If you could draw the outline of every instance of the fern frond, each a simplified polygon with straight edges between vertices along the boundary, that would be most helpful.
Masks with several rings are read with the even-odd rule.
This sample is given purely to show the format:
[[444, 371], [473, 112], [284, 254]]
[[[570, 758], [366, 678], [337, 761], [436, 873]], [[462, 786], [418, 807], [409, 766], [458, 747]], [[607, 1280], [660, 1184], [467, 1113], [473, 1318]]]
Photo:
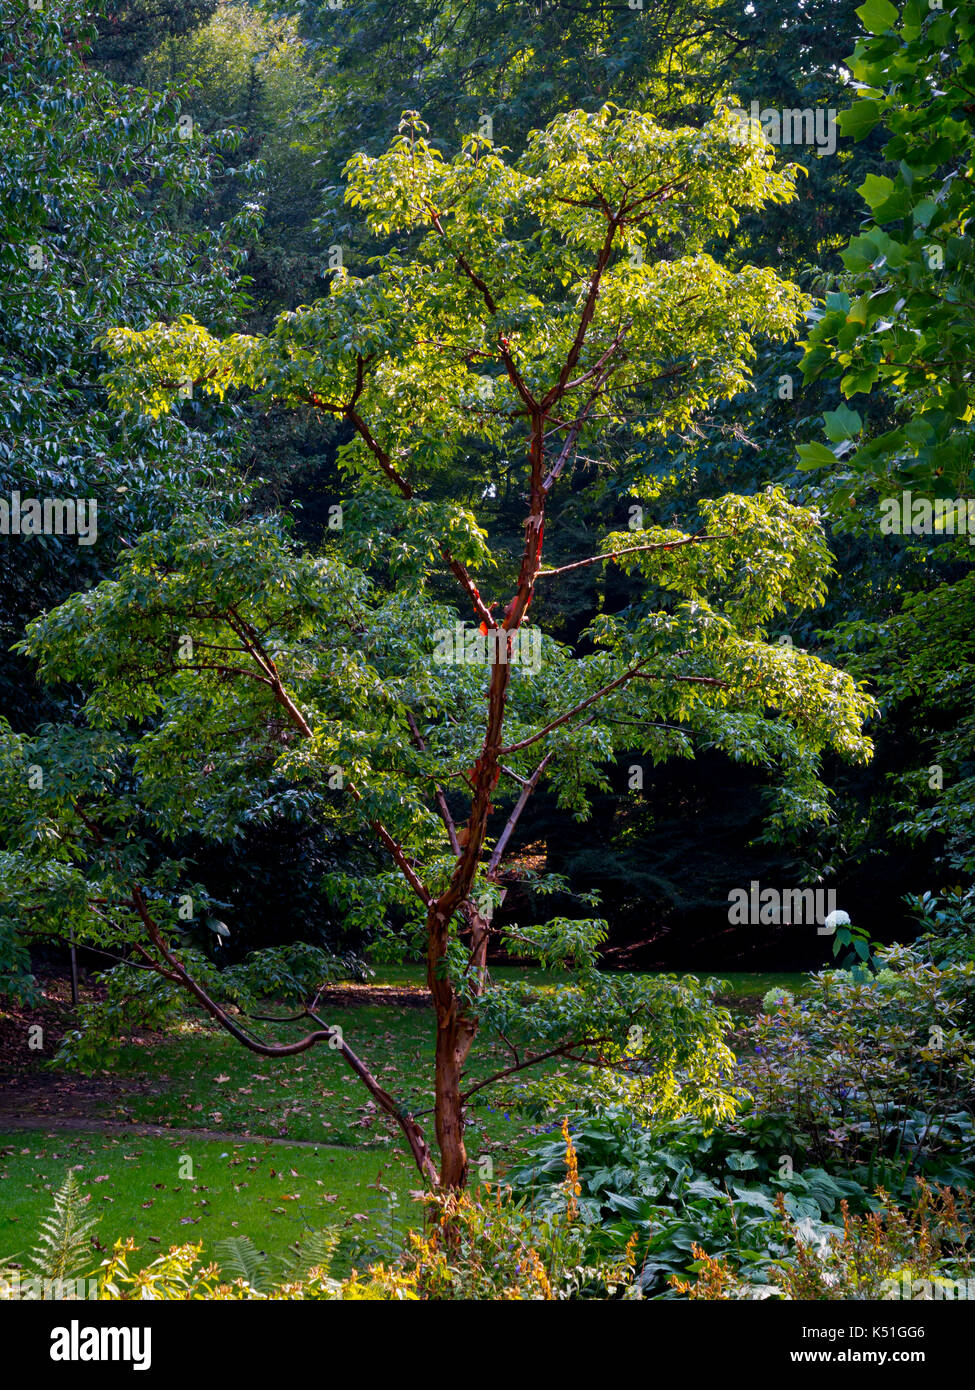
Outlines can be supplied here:
[[268, 1259], [265, 1253], [257, 1249], [250, 1237], [241, 1236], [224, 1239], [216, 1243], [216, 1251], [221, 1271], [224, 1275], [231, 1275], [242, 1279], [257, 1292], [268, 1292], [273, 1285], [273, 1279]]
[[297, 1279], [306, 1276], [311, 1269], [318, 1268], [327, 1276], [339, 1241], [339, 1233], [332, 1229], [305, 1232], [282, 1258], [282, 1263], [289, 1276]]
[[87, 1199], [83, 1196], [74, 1172], [69, 1170], [64, 1182], [54, 1195], [52, 1209], [41, 1223], [38, 1232], [38, 1242], [25, 1261], [28, 1272], [33, 1276], [51, 1280], [67, 1280], [87, 1275], [93, 1268], [90, 1236], [100, 1217], [85, 1216], [83, 1210]]

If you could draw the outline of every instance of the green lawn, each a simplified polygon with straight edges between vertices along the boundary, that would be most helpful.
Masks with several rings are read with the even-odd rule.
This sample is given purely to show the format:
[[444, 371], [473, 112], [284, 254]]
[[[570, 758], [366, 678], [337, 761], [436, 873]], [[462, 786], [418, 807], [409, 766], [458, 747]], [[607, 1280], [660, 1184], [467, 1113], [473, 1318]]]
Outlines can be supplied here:
[[[399, 1127], [377, 1107], [337, 1054], [326, 1048], [272, 1061], [253, 1056], [216, 1027], [189, 1021], [151, 1046], [135, 1043], [126, 1048], [116, 1074], [151, 1079], [148, 1092], [126, 1095], [123, 1109], [103, 1112], [104, 1117], [299, 1140], [371, 1150], [398, 1150], [401, 1144]], [[417, 1115], [429, 1106], [433, 1051], [433, 1015], [431, 1009], [388, 1005], [334, 1007], [328, 1022], [341, 1024], [350, 1043], [391, 1093]], [[471, 1115], [470, 1154], [492, 1154], [500, 1173], [507, 1161], [518, 1160], [525, 1138], [536, 1130], [486, 1090]], [[720, 977], [726, 983], [721, 992], [733, 999], [759, 996], [774, 985], [795, 989], [802, 986], [803, 975], [734, 974]], [[469, 1060], [470, 1080], [484, 1078], [511, 1061], [505, 1049], [482, 1040]], [[377, 973], [371, 983], [420, 984], [420, 967], [402, 967]], [[555, 989], [560, 977], [531, 972], [533, 983]], [[524, 978], [526, 971], [510, 967], [510, 975]]]
[[[102, 1117], [301, 1140], [378, 1152], [400, 1150], [401, 1130], [374, 1102], [337, 1053], [323, 1047], [296, 1056], [270, 1060], [254, 1056], [220, 1031], [193, 1022], [149, 1046], [134, 1044], [126, 1048], [115, 1074], [151, 1079], [153, 1088], [146, 1093], [126, 1095], [122, 1108], [104, 1109]], [[391, 1093], [418, 1115], [430, 1105], [433, 1052], [433, 1010], [385, 1005], [334, 1008], [328, 1022], [341, 1024], [350, 1043]], [[472, 1113], [468, 1147], [473, 1156], [516, 1149], [533, 1128], [486, 1095]], [[485, 1046], [475, 1050], [470, 1067], [471, 1078], [488, 1076], [511, 1060], [502, 1048]], [[432, 1132], [432, 1117], [420, 1118]]]
[[[760, 998], [769, 988], [778, 987], [794, 991], [800, 990], [808, 983], [808, 975], [801, 972], [700, 972], [673, 972], [678, 974], [697, 973], [702, 978], [716, 979], [728, 987], [721, 992], [734, 997], [755, 996]], [[378, 965], [369, 980], [371, 984], [410, 986], [424, 986], [426, 978], [425, 966], [420, 964]], [[519, 966], [491, 966], [491, 974], [499, 981], [528, 980], [535, 986], [553, 986], [569, 982], [571, 978], [569, 974]]]
[[719, 992], [724, 996], [735, 999], [752, 998], [760, 999], [770, 989], [775, 987], [788, 990], [795, 994], [800, 993], [809, 986], [809, 975], [801, 972], [770, 972], [760, 973], [738, 972], [729, 972], [704, 978], [716, 978], [720, 983]]
[[408, 1195], [420, 1186], [414, 1169], [397, 1154], [195, 1139], [136, 1138], [86, 1133], [58, 1134], [41, 1130], [0, 1135], [0, 1261], [17, 1257], [33, 1246], [37, 1224], [49, 1208], [51, 1192], [73, 1168], [88, 1199], [87, 1211], [101, 1216], [95, 1236], [106, 1253], [118, 1238], [133, 1235], [140, 1250], [135, 1265], [147, 1263], [174, 1243], [202, 1243], [205, 1255], [213, 1255], [217, 1240], [246, 1234], [269, 1255], [279, 1255], [306, 1230], [336, 1227], [342, 1236], [334, 1267], [338, 1273], [388, 1251], [390, 1239], [401, 1238], [409, 1224], [422, 1224], [421, 1209]]
[[[409, 1193], [422, 1185], [394, 1122], [377, 1108], [337, 1054], [326, 1048], [275, 1061], [256, 1057], [207, 1024], [189, 1017], [162, 1035], [145, 1035], [126, 1044], [114, 1076], [140, 1083], [110, 1102], [92, 1102], [91, 1118], [232, 1133], [237, 1139], [158, 1139], [91, 1132], [51, 1133], [42, 1127], [0, 1135], [0, 1259], [30, 1247], [37, 1223], [69, 1166], [75, 1169], [94, 1210], [103, 1213], [98, 1238], [106, 1251], [118, 1237], [134, 1235], [144, 1262], [174, 1243], [202, 1241], [208, 1255], [221, 1237], [247, 1234], [269, 1254], [280, 1254], [303, 1230], [335, 1225], [343, 1234], [335, 1267], [340, 1273], [387, 1252], [390, 1240], [420, 1219]], [[429, 1107], [434, 1018], [430, 1008], [358, 1004], [332, 1008], [328, 1022], [341, 1024], [350, 1042], [391, 1092], [418, 1114]], [[488, 1092], [472, 1113], [468, 1149], [474, 1163], [489, 1154], [497, 1177], [520, 1158], [539, 1127]], [[758, 997], [773, 985], [801, 989], [804, 977], [796, 974], [725, 974], [722, 994], [735, 1000]], [[480, 1045], [471, 1057], [470, 1079], [486, 1076], [510, 1060], [501, 1046]], [[378, 970], [371, 983], [414, 986], [423, 980], [420, 966]], [[496, 973], [554, 987], [561, 977], [510, 967]], [[312, 1147], [261, 1142], [266, 1138], [303, 1141]], [[180, 1162], [192, 1159], [192, 1176], [180, 1176]], [[432, 1136], [432, 1116], [419, 1116]]]

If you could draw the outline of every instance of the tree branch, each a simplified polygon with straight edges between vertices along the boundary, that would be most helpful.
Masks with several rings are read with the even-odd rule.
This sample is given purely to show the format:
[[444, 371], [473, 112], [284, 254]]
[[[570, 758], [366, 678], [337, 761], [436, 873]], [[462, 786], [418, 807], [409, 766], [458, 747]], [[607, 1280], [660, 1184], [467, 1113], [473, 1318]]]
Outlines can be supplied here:
[[544, 757], [530, 778], [523, 782], [521, 793], [497, 842], [490, 858], [487, 871], [489, 875], [496, 870], [513, 832], [524, 809], [541, 776], [554, 754], [554, 750], [550, 750]]
[[320, 1027], [292, 1043], [269, 1044], [253, 1037], [234, 1022], [226, 1012], [188, 972], [168, 947], [139, 887], [134, 885], [130, 902], [140, 917], [152, 942], [170, 967], [171, 975], [193, 995], [209, 1015], [227, 1032], [250, 1051], [265, 1057], [281, 1057], [299, 1054], [323, 1042], [328, 1043], [331, 1050], [340, 1052], [346, 1062], [385, 1111], [394, 1117], [400, 1125], [420, 1170], [436, 1185], [438, 1178], [428, 1147], [418, 1126], [381, 1085], [345, 1040], [341, 1029], [327, 1024], [310, 1010], [305, 1013]]
[[718, 539], [723, 537], [702, 534], [699, 534], [670, 542], [649, 543], [595, 556], [550, 570], [540, 570], [535, 578], [550, 577], [635, 553], [659, 550], [668, 550], [689, 544]]
[[607, 694], [635, 676], [644, 663], [642, 658], [636, 665], [625, 672], [615, 680], [609, 683], [526, 739], [499, 749], [499, 756], [503, 756], [522, 749], [538, 741], [585, 709], [589, 707]]
[[590, 1046], [609, 1039], [595, 1038], [582, 1038], [566, 1041], [551, 1049], [518, 1062], [478, 1082], [463, 1093], [461, 1099], [465, 1105], [473, 1095], [507, 1076], [539, 1064], [556, 1056], [566, 1056], [572, 1049], [584, 1046]]

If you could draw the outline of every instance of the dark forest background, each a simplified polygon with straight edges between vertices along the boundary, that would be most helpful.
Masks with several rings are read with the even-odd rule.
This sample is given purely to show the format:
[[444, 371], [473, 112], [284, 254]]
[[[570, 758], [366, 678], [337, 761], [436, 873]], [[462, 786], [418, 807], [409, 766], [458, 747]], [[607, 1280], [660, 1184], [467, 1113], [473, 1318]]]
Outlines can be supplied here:
[[[32, 105], [28, 86], [2, 155], [3, 287], [0, 303], [0, 491], [98, 497], [99, 543], [88, 549], [51, 537], [0, 550], [0, 710], [16, 729], [71, 716], [71, 694], [55, 705], [11, 648], [32, 617], [106, 576], [131, 537], [174, 516], [190, 491], [220, 516], [280, 507], [310, 546], [322, 536], [341, 487], [335, 460], [342, 433], [313, 416], [235, 401], [194, 400], [178, 418], [122, 420], [111, 412], [100, 384], [99, 328], [191, 314], [215, 331], [265, 330], [278, 312], [320, 297], [337, 256], [357, 272], [379, 248], [343, 205], [342, 166], [355, 151], [381, 152], [405, 109], [418, 109], [445, 150], [488, 117], [495, 143], [520, 151], [528, 132], [566, 108], [614, 102], [646, 108], [662, 125], [701, 123], [730, 94], [744, 106], [841, 109], [850, 102], [845, 60], [861, 31], [852, 0], [677, 0], [519, 4], [493, 0], [351, 0], [284, 5], [208, 0], [138, 0], [109, 7], [70, 39], [74, 63], [103, 77], [104, 129], [74, 109], [70, 79], [61, 101]], [[869, 502], [797, 467], [796, 443], [820, 437], [822, 413], [840, 403], [836, 382], [804, 385], [795, 344], [761, 348], [752, 391], [716, 410], [695, 435], [632, 448], [629, 474], [579, 473], [547, 537], [546, 560], [553, 566], [593, 552], [604, 530], [618, 524], [629, 487], [644, 484], [647, 523], [687, 524], [700, 499], [782, 483], [798, 501], [823, 507], [838, 568], [827, 605], [781, 635], [875, 681], [884, 716], [871, 729], [877, 753], [868, 767], [827, 766], [832, 818], [796, 835], [770, 822], [762, 774], [708, 753], [655, 768], [635, 755], [606, 770], [612, 787], [583, 826], [540, 795], [524, 858], [541, 856], [579, 890], [599, 889], [612, 934], [607, 963], [642, 967], [778, 969], [815, 967], [827, 957], [823, 940], [786, 929], [727, 926], [728, 891], [750, 883], [830, 887], [854, 920], [884, 942], [910, 937], [916, 925], [910, 895], [950, 892], [972, 878], [970, 685], [937, 677], [969, 668], [972, 625], [955, 619], [950, 636], [885, 627], [912, 596], [937, 593], [967, 572], [955, 547], [879, 534]], [[226, 902], [235, 926], [233, 953], [291, 939], [341, 943], [320, 886], [329, 869], [368, 865], [370, 849], [301, 823], [249, 828], [230, 849], [186, 843], [213, 897]], [[710, 249], [728, 262], [764, 264], [820, 295], [844, 272], [838, 254], [866, 217], [857, 186], [884, 167], [881, 132], [822, 157], [807, 146], [782, 152], [806, 167], [797, 202], [742, 222], [731, 241]], [[632, 598], [625, 574], [587, 569], [539, 600], [536, 620], [567, 640]], [[491, 534], [520, 545], [522, 508], [509, 474], [498, 473]], [[53, 274], [33, 276], [14, 248], [37, 243], [51, 259]], [[928, 786], [933, 765], [942, 768], [945, 790]], [[515, 915], [529, 905], [512, 893], [504, 910]], [[886, 404], [871, 397], [870, 413], [882, 422]], [[450, 490], [465, 501], [460, 473]]]

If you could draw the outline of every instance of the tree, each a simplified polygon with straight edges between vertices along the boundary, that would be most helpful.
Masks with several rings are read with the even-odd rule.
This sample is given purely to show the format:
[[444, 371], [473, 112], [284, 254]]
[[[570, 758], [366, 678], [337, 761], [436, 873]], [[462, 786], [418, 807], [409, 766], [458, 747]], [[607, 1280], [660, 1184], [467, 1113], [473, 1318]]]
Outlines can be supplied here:
[[[150, 525], [167, 525], [192, 490], [215, 512], [238, 515], [246, 499], [220, 412], [211, 403], [180, 418], [119, 422], [97, 380], [105, 363], [93, 343], [115, 321], [146, 324], [163, 315], [186, 313], [230, 326], [243, 310], [241, 222], [254, 222], [248, 211], [234, 224], [186, 227], [185, 208], [209, 200], [223, 180], [217, 150], [233, 143], [225, 134], [208, 143], [183, 123], [178, 99], [118, 86], [86, 60], [94, 35], [82, 6], [55, 0], [36, 7], [19, 0], [3, 10], [0, 109], [4, 134], [0, 163], [0, 371], [5, 385], [0, 411], [0, 498], [7, 516], [15, 496], [85, 508], [85, 538], [62, 531], [30, 535], [4, 522], [0, 535], [0, 707], [18, 727], [29, 727], [39, 712], [63, 717], [71, 696], [54, 702], [34, 684], [28, 664], [10, 651], [30, 618], [109, 573], [119, 547]], [[0, 987], [29, 988], [26, 954], [17, 938], [0, 928]]]
[[142, 77], [138, 67], [145, 54], [162, 41], [185, 35], [206, 23], [218, 7], [218, 0], [122, 0], [107, 4], [96, 1], [99, 34], [92, 48], [92, 61], [117, 80], [132, 81]]
[[850, 659], [860, 672], [876, 680], [886, 705], [910, 718], [909, 764], [890, 777], [889, 803], [896, 831], [917, 843], [932, 838], [952, 871], [971, 875], [975, 778], [970, 711], [971, 552], [975, 392], [971, 371], [973, 255], [972, 226], [973, 99], [969, 78], [975, 58], [975, 6], [968, 0], [936, 7], [910, 0], [899, 10], [887, 0], [870, 0], [858, 10], [866, 30], [849, 65], [858, 84], [857, 100], [839, 117], [843, 131], [859, 140], [879, 130], [889, 137], [883, 147], [888, 173], [868, 175], [859, 189], [868, 215], [842, 255], [847, 274], [814, 312], [802, 366], [806, 379], [837, 378], [845, 402], [824, 416], [826, 439], [799, 446], [802, 468], [819, 473], [839, 525], [880, 536], [892, 555], [911, 558], [914, 573], [902, 571], [873, 621], [850, 621], [836, 634], [840, 644], [861, 650]]
[[[666, 127], [704, 120], [720, 96], [744, 107], [830, 111], [843, 105], [849, 90], [841, 61], [860, 31], [854, 0], [811, 0], [646, 4], [546, 0], [542, 5], [475, 0], [462, 7], [433, 0], [388, 5], [348, 0], [340, 7], [306, 5], [294, 19], [245, 3], [222, 4], [206, 30], [164, 42], [145, 62], [147, 81], [193, 80], [190, 108], [197, 120], [244, 122], [243, 145], [267, 166], [266, 211], [259, 249], [248, 261], [257, 308], [241, 331], [265, 332], [278, 311], [317, 299], [338, 256], [354, 274], [368, 274], [369, 256], [387, 248], [344, 203], [343, 167], [352, 153], [384, 149], [404, 107], [416, 107], [434, 129], [440, 150], [453, 150], [470, 128], [492, 130], [495, 143], [523, 151], [528, 134], [570, 104], [591, 110], [608, 100], [645, 109]], [[687, 951], [718, 968], [722, 951], [768, 953], [769, 939], [725, 932], [721, 942], [710, 929], [732, 883], [738, 882], [759, 833], [766, 779], [761, 771], [723, 767], [719, 757], [679, 771], [671, 811], [663, 772], [648, 770], [644, 789], [621, 796], [616, 786], [594, 805], [600, 837], [536, 795], [531, 826], [551, 824], [564, 871], [573, 885], [587, 882], [587, 862], [612, 867], [618, 892], [602, 900], [613, 921], [613, 946], [646, 939], [649, 914], [668, 961]], [[648, 519], [693, 528], [697, 499], [779, 484], [796, 489], [795, 446], [836, 393], [829, 381], [802, 390], [796, 343], [760, 341], [747, 392], [697, 413], [693, 434], [650, 440], [617, 428], [610, 443], [618, 465], [576, 471], [556, 503], [560, 525], [547, 527], [546, 561], [556, 567], [596, 548], [635, 486]], [[858, 223], [856, 184], [879, 166], [874, 136], [820, 158], [816, 146], [792, 145], [787, 155], [803, 166], [798, 200], [746, 213], [727, 238], [717, 236], [704, 248], [726, 264], [766, 264], [804, 286], [830, 264]], [[329, 505], [342, 499], [335, 428], [318, 412], [300, 412], [254, 401], [249, 447], [282, 503], [291, 502], [303, 540], [315, 546], [326, 529]], [[614, 566], [574, 570], [534, 599], [532, 614], [552, 635], [573, 643], [600, 608], [636, 596], [638, 586]], [[441, 494], [474, 506], [497, 551], [521, 544], [520, 498], [505, 478], [487, 500], [472, 485], [480, 473], [466, 458], [439, 482]], [[818, 827], [796, 835], [796, 844], [765, 843], [763, 873], [817, 882], [827, 873], [843, 895], [850, 890], [847, 867]], [[843, 542], [842, 586], [833, 585], [830, 611], [851, 617], [891, 549]], [[796, 614], [787, 635], [822, 654], [823, 614]], [[685, 857], [690, 797], [703, 839], [717, 853]], [[851, 768], [844, 778], [859, 789], [873, 773]], [[896, 908], [897, 888], [887, 873], [881, 877]], [[643, 829], [653, 819], [652, 848]]]
[[[733, 1103], [725, 1015], [696, 980], [602, 975], [596, 966], [607, 924], [596, 918], [511, 926], [502, 937], [522, 954], [575, 969], [575, 984], [550, 994], [490, 980], [491, 917], [506, 888], [505, 850], [542, 779], [580, 817], [620, 742], [658, 760], [708, 745], [781, 772], [784, 818], [825, 814], [817, 760], [829, 746], [856, 760], [870, 753], [860, 725], [873, 704], [848, 676], [769, 636], [780, 613], [822, 602], [831, 559], [815, 517], [775, 491], [702, 503], [699, 530], [639, 526], [633, 509], [596, 554], [546, 569], [542, 548], [555, 494], [624, 425], [650, 437], [689, 425], [698, 410], [745, 387], [756, 335], [787, 336], [800, 315], [800, 294], [768, 269], [721, 267], [701, 247], [741, 213], [792, 196], [792, 171], [777, 171], [769, 145], [736, 139], [733, 117], [722, 111], [705, 128], [662, 129], [642, 113], [609, 108], [567, 113], [534, 134], [515, 163], [476, 135], [447, 161], [412, 114], [385, 155], [350, 162], [348, 199], [393, 246], [365, 279], [338, 272], [325, 299], [280, 317], [268, 336], [218, 338], [189, 320], [106, 334], [112, 398], [158, 416], [177, 407], [180, 382], [221, 397], [240, 388], [339, 419], [350, 492], [324, 554], [299, 554], [272, 520], [230, 529], [197, 517], [144, 537], [123, 557], [117, 576], [33, 623], [24, 647], [47, 682], [75, 681], [87, 688], [86, 726], [4, 740], [7, 907], [42, 931], [53, 905], [77, 936], [129, 952], [128, 979], [141, 968], [191, 996], [231, 1034], [260, 1055], [284, 1055], [323, 1043], [338, 1051], [401, 1128], [421, 1172], [446, 1188], [466, 1182], [465, 1111], [486, 1086], [558, 1058], [578, 1064], [589, 1089], [669, 1113], [726, 1114]], [[370, 832], [391, 864], [374, 882], [334, 876], [328, 890], [360, 921], [364, 916], [421, 944], [437, 1018], [433, 1097], [439, 1169], [422, 1130], [311, 1001], [300, 1014], [315, 1026], [293, 1042], [269, 1042], [219, 997], [221, 984], [184, 935], [198, 893], [181, 862], [153, 854], [148, 831], [163, 841], [191, 823], [220, 839], [284, 801]], [[535, 592], [578, 568], [616, 563], [641, 578], [639, 601], [599, 615], [576, 646], [557, 642], [526, 621]], [[521, 555], [494, 554], [474, 512], [438, 491], [465, 458], [483, 496], [507, 473], [524, 498]], [[480, 1028], [511, 1041], [512, 1063], [493, 1077], [470, 1084], [464, 1068]], [[445, 600], [453, 586], [473, 627]]]
[[[0, 167], [0, 366], [6, 387], [0, 411], [0, 497], [73, 497], [96, 503], [100, 515], [84, 546], [64, 534], [0, 539], [0, 641], [6, 654], [29, 617], [107, 572], [120, 544], [149, 525], [166, 524], [190, 489], [208, 493], [211, 507], [237, 513], [245, 499], [225, 441], [200, 429], [200, 411], [165, 421], [141, 420], [121, 429], [97, 379], [105, 363], [93, 344], [101, 332], [118, 321], [146, 324], [161, 316], [188, 314], [230, 326], [243, 310], [241, 224], [254, 219], [246, 212], [236, 224], [188, 229], [179, 214], [187, 204], [210, 199], [221, 180], [215, 149], [183, 124], [177, 99], [116, 86], [83, 60], [93, 35], [74, 5], [48, 4], [35, 12], [24, 1], [3, 24], [5, 60], [0, 67], [0, 105], [5, 135]], [[31, 690], [24, 665], [6, 656], [0, 666], [1, 704], [11, 718], [28, 721]]]
[[971, 117], [975, 104], [967, 82], [975, 56], [975, 6], [968, 0], [943, 8], [909, 0], [900, 16], [889, 0], [870, 0], [858, 12], [870, 34], [859, 43], [850, 65], [859, 85], [858, 100], [840, 116], [842, 131], [861, 140], [879, 125], [891, 134], [883, 149], [893, 176], [868, 175], [859, 191], [870, 211], [860, 234], [852, 239], [841, 257], [849, 274], [846, 284], [817, 310], [802, 365], [806, 378], [838, 377], [843, 398], [887, 396], [901, 418], [889, 429], [866, 429], [858, 412], [843, 406], [826, 420], [829, 446], [814, 442], [799, 449], [806, 468], [830, 467], [836, 501], [846, 502], [871, 488], [909, 487], [920, 497], [970, 496], [974, 477], [971, 418], [975, 402], [969, 348], [975, 329], [971, 297], [973, 196], [970, 172], [975, 142]]

